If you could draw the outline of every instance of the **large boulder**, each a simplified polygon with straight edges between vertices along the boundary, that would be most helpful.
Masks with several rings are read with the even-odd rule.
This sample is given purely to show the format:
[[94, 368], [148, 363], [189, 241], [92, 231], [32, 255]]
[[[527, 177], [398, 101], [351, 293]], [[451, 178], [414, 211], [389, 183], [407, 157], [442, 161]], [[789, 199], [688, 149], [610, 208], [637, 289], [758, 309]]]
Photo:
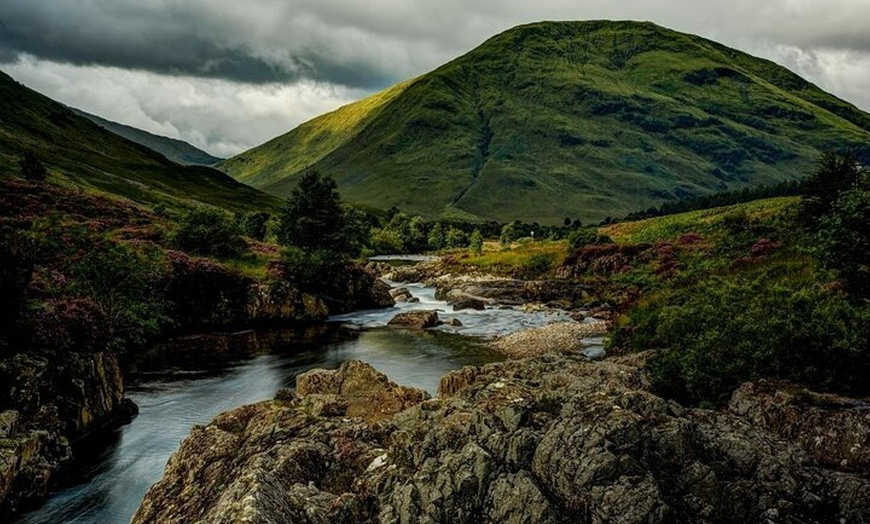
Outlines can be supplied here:
[[489, 344], [493, 349], [509, 358], [518, 359], [550, 353], [561, 353], [565, 354], [580, 353], [584, 348], [583, 339], [607, 334], [605, 322], [586, 323], [570, 322], [562, 322], [518, 331], [495, 339]]
[[439, 322], [438, 312], [431, 310], [417, 310], [398, 313], [388, 323], [389, 326], [414, 329], [423, 329], [436, 326]]
[[429, 395], [421, 390], [395, 384], [384, 375], [376, 371], [371, 365], [357, 361], [344, 362], [337, 370], [328, 370], [316, 369], [297, 376], [297, 393], [301, 396], [318, 395], [336, 395], [346, 402], [346, 416], [359, 417], [371, 423], [377, 422], [409, 407], [428, 399]]
[[[642, 357], [591, 362], [579, 357], [547, 356], [459, 370], [443, 379], [441, 398], [417, 404], [373, 425], [347, 414], [348, 400], [337, 394], [341, 374], [323, 376], [314, 390], [327, 392], [262, 403], [221, 415], [207, 427], [196, 428], [169, 462], [164, 478], [152, 487], [135, 517], [134, 523], [217, 522], [515, 522], [663, 523], [668, 522], [812, 522], [870, 522], [870, 482], [867, 475], [807, 452], [804, 445], [783, 439], [766, 424], [756, 424], [752, 406], [743, 403], [724, 411], [689, 409], [650, 393]], [[814, 419], [823, 424], [855, 409], [840, 404], [811, 406], [825, 411]]]

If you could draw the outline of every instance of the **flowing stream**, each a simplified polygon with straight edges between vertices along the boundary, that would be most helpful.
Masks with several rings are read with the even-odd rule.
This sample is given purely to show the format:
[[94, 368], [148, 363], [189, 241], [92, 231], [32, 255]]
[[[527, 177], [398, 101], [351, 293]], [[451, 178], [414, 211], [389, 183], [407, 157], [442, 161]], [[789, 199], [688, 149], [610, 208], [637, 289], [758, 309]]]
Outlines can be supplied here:
[[[335, 368], [350, 358], [368, 362], [396, 382], [422, 388], [434, 395], [441, 375], [465, 365], [477, 365], [501, 359], [480, 343], [480, 339], [569, 318], [562, 312], [526, 312], [510, 309], [453, 312], [446, 303], [434, 299], [434, 289], [414, 284], [406, 286], [421, 301], [379, 311], [363, 311], [331, 318], [325, 325], [306, 330], [252, 331], [221, 335], [205, 335], [173, 340], [154, 349], [158, 361], [173, 364], [163, 369], [140, 369], [128, 386], [127, 395], [140, 406], [140, 414], [130, 423], [115, 430], [92, 444], [80, 483], [54, 493], [42, 507], [19, 517], [17, 524], [67, 523], [120, 524], [129, 522], [149, 486], [160, 478], [169, 455], [176, 450], [193, 425], [206, 424], [221, 412], [247, 404], [272, 398], [278, 389], [294, 387], [296, 375], [314, 368]], [[422, 332], [398, 330], [383, 327], [398, 312], [412, 309], [437, 309], [442, 319], [458, 318], [463, 326], [445, 326]]]

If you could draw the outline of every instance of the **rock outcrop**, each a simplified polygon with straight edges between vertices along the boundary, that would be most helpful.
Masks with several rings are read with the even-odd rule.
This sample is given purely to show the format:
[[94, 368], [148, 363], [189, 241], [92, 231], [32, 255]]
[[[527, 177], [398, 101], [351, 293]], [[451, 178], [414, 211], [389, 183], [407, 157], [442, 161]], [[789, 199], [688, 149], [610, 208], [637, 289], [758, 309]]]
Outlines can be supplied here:
[[44, 497], [60, 472], [69, 464], [72, 457], [71, 443], [105, 427], [127, 419], [135, 413], [137, 407], [123, 396], [123, 382], [118, 360], [113, 354], [105, 352], [87, 353], [72, 353], [56, 358], [20, 353], [0, 361], [0, 426], [0, 514], [14, 512]]
[[[870, 522], [870, 481], [861, 467], [816, 455], [803, 444], [785, 441], [770, 421], [759, 424], [759, 413], [775, 413], [778, 408], [802, 410], [800, 402], [783, 401], [777, 394], [759, 396], [756, 404], [743, 401], [739, 391], [728, 411], [688, 409], [650, 393], [641, 357], [590, 362], [578, 357], [549, 356], [462, 369], [443, 378], [438, 399], [420, 402], [374, 424], [350, 415], [348, 395], [336, 382], [370, 384], [371, 371], [358, 363], [334, 374], [311, 374], [298, 395], [281, 394], [280, 399], [244, 407], [222, 415], [206, 427], [197, 427], [170, 460], [163, 479], [151, 488], [133, 521], [138, 524], [194, 522], [456, 522], [590, 522], [595, 523], [742, 522]], [[815, 404], [809, 407], [818, 421], [848, 419], [855, 430], [866, 431], [865, 413], [845, 404]], [[374, 380], [379, 395], [394, 390], [384, 378]]]

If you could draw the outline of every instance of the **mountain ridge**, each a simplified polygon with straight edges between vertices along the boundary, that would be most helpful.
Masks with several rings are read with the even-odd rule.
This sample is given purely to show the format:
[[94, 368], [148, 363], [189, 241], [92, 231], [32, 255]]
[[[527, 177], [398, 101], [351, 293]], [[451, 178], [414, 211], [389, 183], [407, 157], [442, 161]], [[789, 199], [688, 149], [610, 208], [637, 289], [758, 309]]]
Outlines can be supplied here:
[[19, 161], [26, 152], [34, 154], [47, 168], [52, 180], [60, 184], [97, 193], [112, 195], [147, 206], [165, 206], [178, 209], [197, 204], [213, 205], [232, 211], [276, 210], [281, 200], [234, 180], [221, 171], [209, 167], [178, 165], [152, 149], [119, 136], [80, 116], [68, 107], [24, 86], [0, 70], [0, 98], [11, 102], [0, 106], [0, 173], [19, 173]]
[[[824, 91], [781, 66], [703, 38], [666, 29], [647, 22], [543, 22], [516, 27], [491, 38], [478, 47], [431, 72], [307, 122], [287, 133], [219, 164], [228, 174], [278, 196], [289, 194], [302, 170], [313, 168], [335, 177], [343, 196], [352, 203], [385, 208], [391, 206], [432, 217], [561, 222], [564, 216], [595, 220], [648, 208], [666, 201], [802, 177], [822, 150], [856, 148], [861, 156], [870, 156], [870, 115]], [[343, 126], [343, 115], [352, 115], [353, 125]], [[288, 157], [306, 158], [302, 164]]]
[[132, 126], [109, 120], [73, 107], [69, 107], [73, 112], [93, 122], [106, 130], [158, 152], [173, 162], [184, 165], [198, 165], [209, 166], [224, 159], [214, 156], [185, 141], [149, 132]]

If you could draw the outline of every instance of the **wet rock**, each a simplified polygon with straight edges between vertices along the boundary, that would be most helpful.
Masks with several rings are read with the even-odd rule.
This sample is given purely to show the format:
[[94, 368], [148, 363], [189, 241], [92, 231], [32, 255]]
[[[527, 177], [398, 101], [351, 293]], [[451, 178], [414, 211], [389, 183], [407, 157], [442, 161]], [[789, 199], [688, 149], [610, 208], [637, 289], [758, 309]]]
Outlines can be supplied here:
[[388, 323], [389, 326], [416, 329], [423, 329], [436, 326], [439, 323], [438, 312], [429, 310], [422, 310], [418, 311], [410, 311], [399, 313], [392, 318]]
[[460, 319], [456, 318], [452, 318], [445, 322], [448, 325], [456, 327], [460, 327], [464, 325], [463, 324]]
[[407, 287], [397, 287], [395, 288], [391, 288], [389, 291], [390, 295], [395, 298], [395, 297], [403, 295], [407, 295], [410, 296], [411, 294]]
[[[657, 522], [869, 522], [870, 481], [867, 476], [816, 456], [755, 422], [756, 407], [741, 401], [724, 412], [685, 408], [654, 395], [641, 364], [646, 356], [590, 362], [581, 357], [551, 355], [460, 370], [442, 378], [440, 398], [419, 403], [371, 426], [341, 410], [351, 401], [342, 396], [340, 373], [322, 377], [313, 393], [249, 406], [221, 415], [206, 428], [196, 428], [169, 462], [164, 478], [151, 488], [135, 518], [134, 523], [216, 522], [602, 522], [644, 523]], [[794, 410], [806, 409], [797, 402], [785, 404]], [[810, 409], [832, 409], [814, 404]]]
[[459, 311], [468, 309], [479, 310], [485, 310], [486, 304], [482, 299], [468, 295], [463, 295], [456, 298], [451, 302], [454, 311]]
[[343, 363], [337, 370], [313, 370], [297, 376], [297, 394], [303, 397], [311, 395], [336, 395], [346, 402], [346, 415], [352, 417], [360, 417], [370, 423], [377, 422], [409, 407], [428, 399], [429, 395], [425, 391], [395, 384], [384, 375], [378, 372], [370, 365], [355, 360]]

